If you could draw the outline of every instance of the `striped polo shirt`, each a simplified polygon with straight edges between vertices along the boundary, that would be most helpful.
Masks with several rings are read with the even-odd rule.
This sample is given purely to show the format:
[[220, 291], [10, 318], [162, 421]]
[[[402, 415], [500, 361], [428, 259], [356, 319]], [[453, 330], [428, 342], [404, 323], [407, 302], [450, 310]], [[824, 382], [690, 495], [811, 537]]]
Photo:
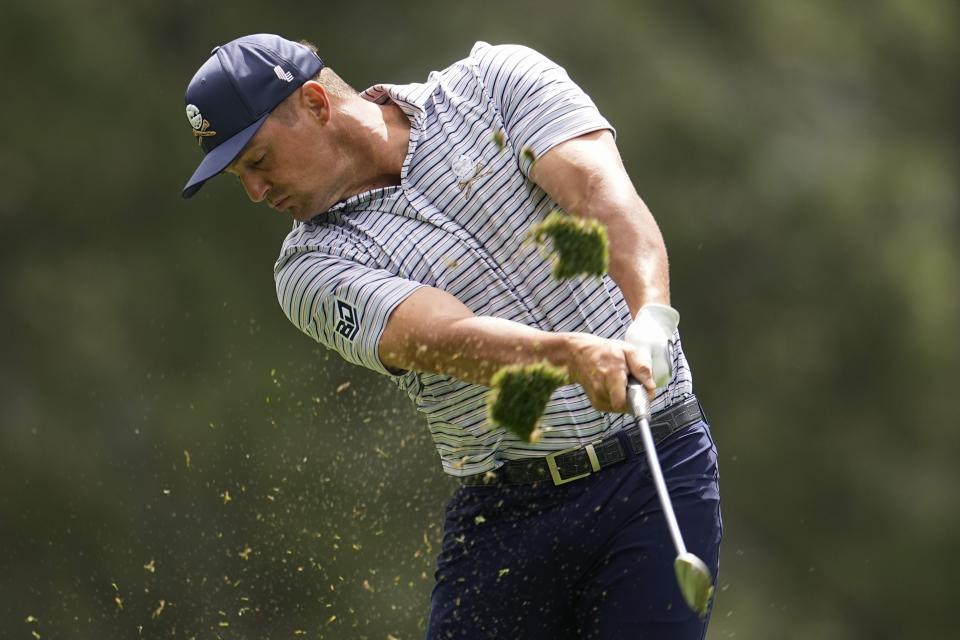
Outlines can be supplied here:
[[[550, 332], [582, 332], [621, 340], [632, 317], [620, 290], [610, 277], [555, 281], [549, 264], [523, 238], [529, 228], [558, 206], [529, 177], [532, 161], [563, 141], [610, 126], [587, 95], [569, 78], [564, 69], [531, 49], [514, 45], [493, 46], [479, 41], [467, 57], [415, 85], [375, 85], [361, 95], [376, 104], [396, 103], [411, 120], [410, 140], [398, 185], [364, 192], [339, 203], [305, 223], [296, 223], [284, 242], [274, 270], [278, 297], [284, 312], [297, 327], [350, 362], [389, 376], [406, 392], [426, 419], [446, 473], [457, 477], [492, 470], [508, 460], [523, 459], [582, 444], [633, 422], [633, 417], [596, 411], [579, 385], [562, 386], [553, 393], [541, 422], [544, 437], [534, 445], [490, 424], [485, 406], [489, 389], [437, 373], [389, 371], [378, 357], [378, 344], [392, 310], [420, 286], [436, 287], [456, 297], [477, 315], [494, 316]], [[692, 394], [691, 375], [677, 337], [673, 351], [674, 379], [660, 390], [651, 408], [658, 411]]]

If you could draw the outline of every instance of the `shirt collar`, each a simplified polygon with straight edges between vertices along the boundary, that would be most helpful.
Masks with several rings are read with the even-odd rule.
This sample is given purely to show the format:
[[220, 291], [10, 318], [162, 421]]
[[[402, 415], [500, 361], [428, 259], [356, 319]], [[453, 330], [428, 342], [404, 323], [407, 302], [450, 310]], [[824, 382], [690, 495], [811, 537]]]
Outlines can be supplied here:
[[377, 84], [368, 88], [361, 93], [361, 97], [376, 104], [385, 104], [392, 101], [399, 106], [413, 123], [422, 118], [429, 95], [426, 85], [418, 84], [397, 85], [393, 84]]

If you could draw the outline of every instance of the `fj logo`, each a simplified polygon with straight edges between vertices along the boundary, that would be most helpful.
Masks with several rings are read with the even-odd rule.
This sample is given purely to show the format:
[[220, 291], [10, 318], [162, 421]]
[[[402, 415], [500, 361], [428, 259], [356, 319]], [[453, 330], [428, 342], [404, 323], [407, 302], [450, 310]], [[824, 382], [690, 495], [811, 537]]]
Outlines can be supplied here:
[[337, 321], [335, 331], [352, 343], [359, 330], [359, 315], [353, 306], [347, 303], [337, 299], [337, 311], [336, 309]]
[[278, 78], [287, 82], [292, 82], [294, 78], [293, 74], [285, 71], [280, 65], [276, 65], [273, 69]]

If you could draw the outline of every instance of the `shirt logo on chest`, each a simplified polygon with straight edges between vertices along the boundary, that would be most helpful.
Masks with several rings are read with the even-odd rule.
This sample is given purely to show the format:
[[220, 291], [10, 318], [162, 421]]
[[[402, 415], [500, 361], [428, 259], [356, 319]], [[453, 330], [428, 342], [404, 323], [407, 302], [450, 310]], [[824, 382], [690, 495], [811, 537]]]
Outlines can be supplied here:
[[483, 164], [475, 160], [466, 154], [462, 154], [451, 162], [452, 170], [454, 174], [458, 179], [457, 185], [464, 193], [465, 197], [469, 197], [474, 183], [483, 177], [491, 173], [490, 169], [484, 169]]

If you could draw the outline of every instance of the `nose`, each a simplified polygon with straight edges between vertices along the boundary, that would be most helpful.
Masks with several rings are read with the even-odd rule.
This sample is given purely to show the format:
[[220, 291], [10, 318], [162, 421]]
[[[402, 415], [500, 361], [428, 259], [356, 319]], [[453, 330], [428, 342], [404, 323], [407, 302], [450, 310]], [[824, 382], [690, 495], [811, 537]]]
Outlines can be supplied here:
[[239, 175], [240, 180], [249, 199], [255, 203], [260, 203], [265, 199], [271, 188], [270, 184], [263, 178], [252, 172], [247, 171]]

